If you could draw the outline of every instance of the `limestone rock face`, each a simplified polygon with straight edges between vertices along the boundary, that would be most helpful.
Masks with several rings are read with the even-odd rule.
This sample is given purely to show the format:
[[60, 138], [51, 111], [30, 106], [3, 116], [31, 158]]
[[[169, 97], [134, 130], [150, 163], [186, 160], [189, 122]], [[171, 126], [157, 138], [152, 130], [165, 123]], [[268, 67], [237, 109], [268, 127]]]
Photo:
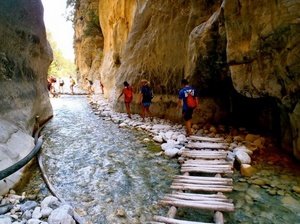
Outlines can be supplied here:
[[75, 28], [75, 36], [74, 45], [76, 57], [76, 65], [80, 74], [78, 78], [81, 83], [84, 84], [83, 79], [87, 78], [90, 80], [95, 80], [100, 78], [99, 70], [103, 56], [103, 37], [100, 26], [99, 21], [99, 14], [98, 12], [99, 0], [86, 0], [81, 2], [76, 6], [78, 7], [76, 11], [74, 24]]
[[[31, 136], [35, 121], [35, 117], [39, 116], [41, 121], [45, 120], [52, 115], [52, 110], [48, 96], [47, 85], [47, 71], [52, 58], [52, 51], [46, 39], [46, 34], [43, 19], [43, 8], [40, 0], [29, 0], [27, 1], [14, 0], [10, 1], [1, 1], [0, 4], [0, 102], [0, 128], [1, 132], [0, 139], [0, 170], [4, 169], [21, 159], [34, 147], [33, 140]], [[7, 179], [6, 183], [0, 182], [1, 193], [14, 185], [20, 179], [20, 171]]]
[[[120, 93], [123, 81], [127, 81], [133, 85], [135, 93], [139, 92], [139, 81], [143, 78], [149, 79], [155, 95], [151, 109], [155, 115], [179, 121], [182, 113], [176, 109], [177, 93], [180, 87], [180, 80], [186, 76], [198, 90], [201, 96], [200, 103], [193, 116], [194, 122], [201, 123], [220, 122], [227, 118], [235, 120], [245, 111], [250, 113], [241, 118], [246, 121], [251, 116], [265, 127], [279, 130], [284, 148], [293, 152], [299, 158], [300, 151], [299, 140], [299, 73], [299, 2], [295, 0], [263, 1], [233, 1], [223, 0], [153, 1], [119, 0], [113, 1], [99, 0], [99, 19], [104, 41], [103, 58], [100, 69], [97, 74], [104, 84], [106, 97], [113, 99]], [[136, 95], [132, 106], [133, 112], [139, 112]], [[121, 110], [121, 103], [115, 103], [115, 109]], [[89, 0], [80, 0], [83, 5]], [[245, 107], [243, 112], [238, 110]], [[273, 110], [278, 114], [274, 115]]]
[[299, 19], [300, 13], [300, 5], [299, 1], [289, 1], [282, 0], [278, 1], [224, 1], [225, 22], [227, 37], [227, 58], [234, 87], [239, 93], [251, 98], [268, 97], [276, 98], [280, 108], [281, 134], [283, 148], [293, 151], [295, 156], [300, 159], [300, 139], [299, 128], [300, 123], [299, 116], [300, 112], [299, 108], [300, 72], [300, 61], [299, 57], [300, 45], [300, 23]]

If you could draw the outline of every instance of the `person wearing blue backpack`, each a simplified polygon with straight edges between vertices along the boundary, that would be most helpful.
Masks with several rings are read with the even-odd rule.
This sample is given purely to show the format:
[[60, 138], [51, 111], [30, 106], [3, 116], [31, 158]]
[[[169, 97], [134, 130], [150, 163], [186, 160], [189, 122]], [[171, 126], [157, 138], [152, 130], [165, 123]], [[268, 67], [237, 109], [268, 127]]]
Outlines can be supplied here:
[[189, 136], [192, 134], [191, 128], [192, 124], [192, 120], [193, 110], [197, 107], [198, 103], [198, 99], [196, 96], [195, 89], [190, 86], [187, 79], [182, 79], [181, 83], [182, 87], [182, 88], [179, 92], [179, 97], [178, 106], [182, 106], [182, 111], [183, 117], [185, 121], [186, 131], [186, 135]]
[[141, 104], [142, 108], [141, 116], [143, 121], [145, 121], [145, 117], [147, 113], [150, 118], [151, 121], [152, 119], [152, 115], [149, 109], [152, 101], [153, 95], [152, 89], [150, 88], [149, 83], [147, 80], [143, 79], [142, 81], [141, 79], [141, 83], [140, 96], [139, 103]]

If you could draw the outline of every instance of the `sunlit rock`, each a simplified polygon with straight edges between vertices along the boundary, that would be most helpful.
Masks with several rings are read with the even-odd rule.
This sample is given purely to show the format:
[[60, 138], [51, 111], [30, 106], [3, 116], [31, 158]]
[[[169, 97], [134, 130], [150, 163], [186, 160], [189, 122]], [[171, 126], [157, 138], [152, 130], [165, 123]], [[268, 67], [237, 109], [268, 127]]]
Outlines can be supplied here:
[[250, 165], [248, 164], [241, 164], [240, 171], [242, 175], [248, 177], [252, 176], [256, 173], [256, 169]]

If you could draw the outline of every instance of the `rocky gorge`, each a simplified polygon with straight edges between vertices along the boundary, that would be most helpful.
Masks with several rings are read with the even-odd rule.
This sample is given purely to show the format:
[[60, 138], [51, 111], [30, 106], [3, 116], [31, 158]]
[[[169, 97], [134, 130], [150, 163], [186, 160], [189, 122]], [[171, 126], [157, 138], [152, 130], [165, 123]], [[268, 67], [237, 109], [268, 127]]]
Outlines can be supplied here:
[[[201, 104], [195, 111], [194, 121], [202, 125], [209, 123], [232, 123], [271, 132], [278, 138], [282, 148], [299, 158], [299, 56], [299, 1], [223, 1], [219, 0], [209, 1], [129, 1], [119, 0], [114, 2], [102, 0], [82, 0], [75, 3], [76, 14], [74, 18], [76, 62], [80, 72], [77, 78], [81, 79], [88, 77], [103, 82], [106, 97], [115, 99], [121, 90], [123, 81], [127, 80], [134, 88], [137, 94], [139, 90], [139, 82], [143, 77], [149, 80], [155, 93], [152, 108], [156, 116], [178, 121], [181, 114], [176, 112], [177, 91], [180, 87], [180, 78], [187, 77], [198, 90]], [[115, 101], [115, 108], [120, 111], [121, 105]], [[138, 105], [134, 105], [134, 111], [138, 112]]]
[[[176, 107], [178, 91], [182, 77], [187, 77], [192, 85], [197, 88], [201, 102], [194, 115], [195, 129], [201, 134], [218, 135], [214, 127], [244, 126], [248, 128], [272, 133], [285, 150], [300, 160], [300, 150], [299, 55], [300, 2], [296, 1], [238, 1], [222, 0], [180, 1], [169, 0], [163, 1], [140, 1], [72, 0], [75, 11], [73, 20], [75, 29], [74, 45], [78, 70], [77, 78], [79, 82], [87, 78], [94, 80], [96, 85], [103, 82], [105, 97], [113, 102], [113, 110], [122, 111], [122, 103], [116, 99], [121, 90], [123, 81], [127, 80], [134, 87], [135, 95], [132, 112], [139, 113], [139, 106], [137, 100], [140, 80], [145, 78], [150, 81], [155, 94], [151, 108], [156, 117], [179, 122], [181, 114]], [[47, 70], [52, 60], [52, 51], [47, 41], [43, 18], [43, 7], [40, 0], [13, 0], [0, 3], [0, 165], [2, 170], [19, 161], [34, 147], [33, 133], [38, 123], [42, 123], [53, 115], [46, 86]], [[268, 189], [270, 194], [285, 196], [283, 203], [289, 204], [292, 200], [292, 210], [299, 205], [288, 196], [300, 193], [297, 181], [286, 190], [282, 190], [282, 185], [269, 177], [267, 181], [239, 179], [238, 192], [249, 192], [248, 185], [254, 181], [257, 186]], [[242, 142], [246, 141], [249, 148], [241, 148], [239, 153], [244, 160], [241, 164], [241, 172], [245, 175], [251, 171], [248, 154], [253, 150], [264, 146], [264, 139], [256, 134], [229, 139], [232, 149], [242, 146]], [[22, 177], [22, 170], [0, 181], [0, 195], [7, 193]], [[157, 126], [155, 141], [162, 142], [186, 137], [173, 130], [160, 135], [158, 129], [163, 126]], [[174, 156], [178, 153], [182, 145], [170, 141], [163, 146], [164, 153]], [[250, 204], [257, 199], [252, 193], [252, 198], [238, 202], [241, 208], [245, 203]], [[104, 115], [110, 117], [112, 112], [104, 109]], [[141, 129], [152, 129], [149, 125], [142, 125]], [[11, 199], [8, 194], [9, 199], [1, 198], [4, 204]], [[119, 122], [120, 118], [112, 116], [112, 120]], [[11, 196], [13, 200], [22, 198], [22, 196]], [[173, 127], [182, 131], [181, 125]], [[123, 123], [121, 127], [129, 124]], [[18, 206], [14, 209], [18, 212]]]

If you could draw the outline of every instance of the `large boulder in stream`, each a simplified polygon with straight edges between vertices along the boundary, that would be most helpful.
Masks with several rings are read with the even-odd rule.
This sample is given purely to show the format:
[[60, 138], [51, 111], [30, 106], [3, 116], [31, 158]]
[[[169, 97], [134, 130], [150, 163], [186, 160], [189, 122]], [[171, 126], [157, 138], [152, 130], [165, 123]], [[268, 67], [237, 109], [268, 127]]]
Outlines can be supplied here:
[[[40, 0], [30, 0], [26, 1], [16, 0], [0, 1], [0, 104], [0, 171], [15, 163], [24, 157], [34, 147], [34, 142], [31, 136], [34, 129], [37, 115], [40, 121], [44, 121], [52, 115], [52, 110], [48, 96], [47, 85], [47, 71], [52, 59], [52, 51], [46, 39], [46, 33], [43, 20], [43, 7]], [[0, 181], [0, 195], [8, 191], [14, 184], [20, 180], [22, 169], [16, 173]]]

